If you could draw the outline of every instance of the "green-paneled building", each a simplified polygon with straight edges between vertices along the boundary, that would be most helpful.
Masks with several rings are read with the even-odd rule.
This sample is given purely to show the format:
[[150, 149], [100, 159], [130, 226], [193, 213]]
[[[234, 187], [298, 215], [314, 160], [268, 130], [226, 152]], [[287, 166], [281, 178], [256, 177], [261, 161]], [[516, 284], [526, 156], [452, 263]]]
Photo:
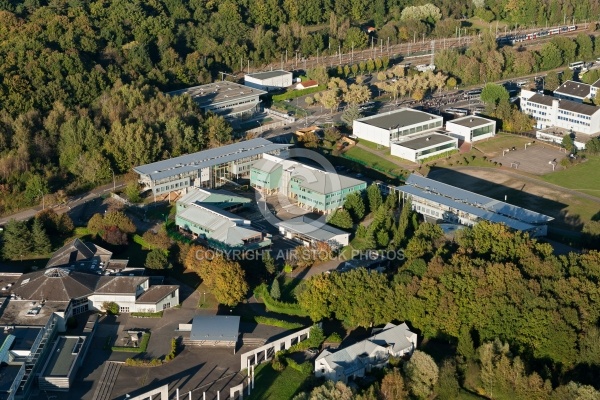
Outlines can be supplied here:
[[255, 162], [252, 166], [250, 172], [250, 182], [252, 187], [266, 194], [281, 193], [296, 201], [297, 205], [308, 210], [323, 213], [329, 213], [342, 206], [348, 194], [365, 190], [367, 185], [364, 181], [341, 175], [320, 170], [295, 161], [282, 159], [271, 155], [265, 155], [262, 159]]

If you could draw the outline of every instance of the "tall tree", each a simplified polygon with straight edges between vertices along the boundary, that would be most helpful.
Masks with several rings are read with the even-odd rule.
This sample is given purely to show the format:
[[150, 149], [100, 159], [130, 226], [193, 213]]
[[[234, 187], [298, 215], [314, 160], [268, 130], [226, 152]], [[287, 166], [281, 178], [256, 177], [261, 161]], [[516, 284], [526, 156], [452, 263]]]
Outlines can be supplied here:
[[51, 249], [51, 243], [49, 238], [43, 226], [42, 221], [38, 218], [34, 218], [32, 223], [31, 236], [33, 251], [35, 254], [42, 255], [46, 255], [50, 253]]
[[382, 204], [383, 200], [378, 184], [372, 183], [367, 189], [367, 195], [369, 207], [370, 212], [376, 212]]
[[354, 220], [358, 221], [362, 220], [365, 215], [365, 206], [364, 201], [360, 193], [355, 192], [348, 195], [345, 200], [344, 207], [347, 210], [352, 214]]
[[412, 395], [419, 399], [426, 399], [432, 394], [434, 386], [436, 385], [439, 377], [439, 370], [433, 359], [427, 354], [416, 349], [411, 357], [411, 359], [405, 364], [404, 369], [408, 383], [409, 389]]
[[32, 250], [32, 242], [30, 233], [25, 222], [21, 221], [11, 220], [5, 225], [3, 243], [3, 254], [6, 259], [21, 259], [28, 256]]

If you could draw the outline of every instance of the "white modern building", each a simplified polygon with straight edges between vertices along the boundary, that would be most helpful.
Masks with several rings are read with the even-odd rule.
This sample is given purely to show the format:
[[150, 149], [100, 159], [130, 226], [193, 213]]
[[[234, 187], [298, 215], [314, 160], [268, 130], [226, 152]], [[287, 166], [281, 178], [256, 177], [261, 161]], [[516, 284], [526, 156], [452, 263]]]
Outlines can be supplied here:
[[464, 117], [451, 120], [446, 123], [446, 129], [450, 135], [466, 142], [473, 142], [493, 137], [496, 131], [496, 121], [476, 116], [466, 116]]
[[417, 333], [411, 332], [405, 322], [399, 325], [389, 323], [382, 329], [373, 331], [373, 335], [367, 339], [350, 346], [333, 352], [325, 350], [316, 357], [315, 364], [315, 377], [322, 377], [335, 382], [340, 381], [347, 383], [349, 379], [363, 377], [374, 368], [383, 368], [388, 364], [390, 356], [399, 357], [412, 354], [417, 345]]
[[220, 81], [204, 85], [197, 86], [166, 93], [172, 96], [189, 95], [200, 108], [205, 113], [209, 111], [227, 118], [236, 118], [252, 115], [260, 110], [260, 96], [266, 94], [265, 91], [255, 88], [228, 81]]
[[397, 188], [403, 201], [410, 199], [413, 210], [430, 220], [468, 226], [472, 226], [481, 221], [487, 221], [497, 223], [502, 223], [512, 229], [527, 232], [533, 237], [547, 236], [547, 225], [555, 218], [516, 206], [431, 179], [411, 174], [404, 185]]
[[198, 187], [213, 188], [225, 184], [228, 180], [248, 176], [252, 165], [265, 154], [271, 154], [278, 155], [282, 151], [287, 149], [290, 145], [286, 144], [275, 144], [263, 138], [257, 138], [216, 148], [185, 155], [132, 168], [139, 176], [139, 181], [142, 186], [142, 191], [151, 190], [154, 196], [161, 195], [193, 186]]
[[403, 108], [355, 120], [353, 124], [353, 134], [358, 138], [391, 148], [391, 154], [414, 162], [418, 162], [432, 156], [449, 152], [458, 148], [458, 139], [448, 135], [442, 130], [443, 122], [443, 117], [408, 108]]
[[571, 134], [575, 135], [575, 139], [582, 147], [589, 137], [600, 134], [600, 107], [580, 103], [548, 96], [530, 91], [521, 90], [521, 110], [533, 117], [537, 121], [535, 126], [539, 131], [535, 134], [539, 139], [561, 143], [564, 134]]
[[450, 152], [458, 148], [458, 139], [443, 133], [433, 131], [427, 132], [417, 135], [402, 137], [391, 143], [391, 155], [399, 157], [416, 163], [433, 156]]
[[353, 122], [353, 134], [360, 139], [366, 140], [386, 147], [390, 147], [392, 141], [411, 135], [442, 128], [443, 124], [443, 117], [427, 113], [422, 111], [406, 108], [402, 108], [395, 110], [358, 119]]
[[293, 76], [292, 72], [281, 70], [275, 70], [273, 71], [263, 72], [248, 74], [244, 75], [244, 85], [253, 88], [267, 91], [271, 90], [290, 87], [293, 83]]

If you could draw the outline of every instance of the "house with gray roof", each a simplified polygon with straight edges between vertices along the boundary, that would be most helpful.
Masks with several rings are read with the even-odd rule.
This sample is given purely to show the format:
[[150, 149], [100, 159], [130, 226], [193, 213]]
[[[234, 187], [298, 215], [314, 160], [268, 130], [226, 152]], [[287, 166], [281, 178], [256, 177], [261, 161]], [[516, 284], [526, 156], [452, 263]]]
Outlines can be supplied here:
[[315, 376], [324, 378], [335, 382], [340, 381], [347, 383], [349, 379], [364, 377], [365, 373], [369, 372], [374, 368], [384, 368], [389, 362], [390, 357], [400, 357], [412, 354], [417, 345], [417, 333], [411, 332], [405, 322], [399, 325], [388, 323], [384, 328], [374, 331], [371, 337], [347, 347], [334, 351], [325, 350], [318, 355], [315, 361]]
[[595, 96], [595, 89], [592, 94], [592, 85], [589, 85], [582, 82], [576, 82], [571, 80], [567, 80], [561, 85], [553, 91], [553, 96], [560, 99], [573, 101], [578, 103], [582, 103], [585, 98], [589, 99]]
[[175, 222], [177, 227], [184, 231], [190, 232], [197, 238], [212, 248], [225, 251], [234, 250], [248, 251], [262, 248], [270, 245], [272, 241], [262, 233], [252, 228], [251, 221], [243, 218], [228, 211], [234, 209], [239, 209], [252, 200], [223, 191], [212, 191], [196, 188], [189, 188], [186, 193], [177, 203]]
[[512, 229], [527, 232], [533, 237], [545, 236], [547, 232], [547, 226], [554, 218], [546, 215], [491, 198], [414, 174], [410, 174], [405, 185], [397, 187], [403, 201], [411, 200], [412, 209], [430, 220], [472, 226], [481, 221], [486, 221], [503, 224]]
[[163, 195], [189, 187], [218, 188], [230, 180], [248, 176], [252, 164], [257, 160], [261, 159], [264, 154], [279, 154], [290, 146], [289, 144], [276, 144], [261, 137], [211, 149], [205, 150], [135, 167], [133, 169], [139, 176], [139, 181], [142, 186], [142, 191], [151, 190], [154, 196]]
[[352, 193], [361, 192], [366, 189], [366, 182], [358, 179], [339, 174], [334, 171], [326, 171], [289, 159], [285, 159], [269, 155], [265, 155], [262, 159], [253, 164], [250, 173], [250, 184], [257, 190], [266, 194], [280, 193], [295, 201], [298, 206], [311, 211], [327, 214], [342, 206], [347, 196]]

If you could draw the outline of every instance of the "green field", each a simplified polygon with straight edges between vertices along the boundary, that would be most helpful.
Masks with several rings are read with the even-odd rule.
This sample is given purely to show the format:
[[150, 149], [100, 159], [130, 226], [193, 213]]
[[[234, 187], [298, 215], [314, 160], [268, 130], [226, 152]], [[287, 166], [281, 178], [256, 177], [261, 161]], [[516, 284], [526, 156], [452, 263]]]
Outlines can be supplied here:
[[251, 400], [255, 399], [266, 400], [287, 400], [293, 398], [297, 393], [304, 382], [309, 376], [302, 373], [290, 367], [288, 367], [281, 372], [274, 371], [270, 363], [264, 363], [256, 367], [255, 374], [255, 388], [248, 398]]
[[589, 157], [587, 161], [564, 170], [551, 173], [543, 176], [542, 178], [547, 182], [595, 196], [600, 198], [600, 156]]
[[494, 138], [487, 139], [477, 142], [472, 147], [480, 151], [489, 157], [494, 157], [499, 154], [501, 154], [503, 149], [515, 147], [519, 149], [523, 149], [526, 143], [534, 141], [530, 138], [507, 134], [498, 133]]
[[378, 171], [390, 173], [396, 175], [402, 174], [403, 170], [400, 166], [391, 161], [372, 153], [368, 151], [355, 146], [350, 149], [343, 154], [351, 159], [357, 160], [365, 165]]

